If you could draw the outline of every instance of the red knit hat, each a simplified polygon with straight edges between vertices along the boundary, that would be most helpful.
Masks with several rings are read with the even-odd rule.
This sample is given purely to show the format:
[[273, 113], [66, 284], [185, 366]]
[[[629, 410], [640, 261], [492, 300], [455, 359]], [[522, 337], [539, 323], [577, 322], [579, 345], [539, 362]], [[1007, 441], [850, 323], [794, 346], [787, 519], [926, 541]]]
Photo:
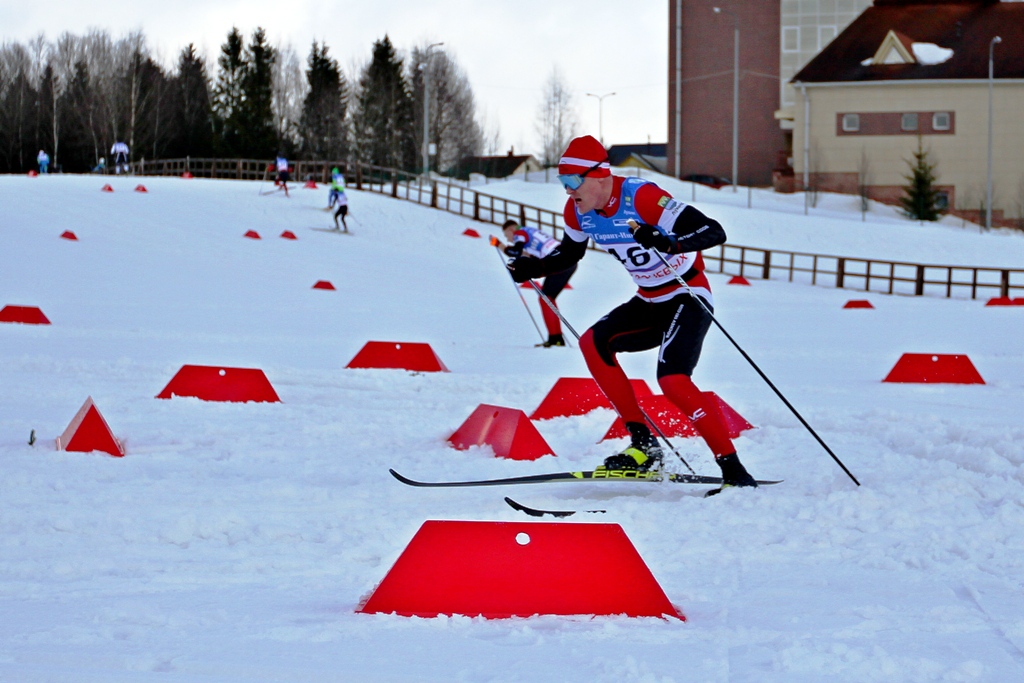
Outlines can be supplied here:
[[581, 174], [587, 171], [597, 164], [602, 164], [588, 173], [588, 177], [606, 177], [611, 174], [609, 160], [607, 152], [601, 143], [591, 135], [574, 138], [570, 143], [560, 159], [557, 172], [562, 175]]

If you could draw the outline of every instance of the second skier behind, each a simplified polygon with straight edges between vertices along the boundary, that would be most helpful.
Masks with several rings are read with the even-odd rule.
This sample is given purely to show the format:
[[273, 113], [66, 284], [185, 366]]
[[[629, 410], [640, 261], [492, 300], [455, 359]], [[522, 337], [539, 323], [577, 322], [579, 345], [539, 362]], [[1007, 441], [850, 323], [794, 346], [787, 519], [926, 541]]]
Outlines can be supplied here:
[[[559, 242], [537, 228], [522, 227], [514, 220], [510, 219], [503, 224], [502, 231], [508, 243], [504, 250], [505, 254], [512, 257], [526, 257], [538, 259], [544, 258], [557, 248]], [[578, 265], [574, 262], [564, 270], [547, 275], [541, 287], [541, 293], [557, 308], [555, 300], [568, 283]], [[565, 347], [559, 316], [544, 302], [541, 296], [540, 305], [543, 319], [549, 336], [547, 340], [537, 345], [544, 347]]]

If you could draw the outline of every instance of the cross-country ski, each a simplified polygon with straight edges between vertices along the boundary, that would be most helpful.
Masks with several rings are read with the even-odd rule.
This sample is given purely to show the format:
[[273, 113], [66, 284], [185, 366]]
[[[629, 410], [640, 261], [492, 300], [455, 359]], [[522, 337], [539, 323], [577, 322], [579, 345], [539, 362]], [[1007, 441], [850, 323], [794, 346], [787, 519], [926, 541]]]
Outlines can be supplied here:
[[[552, 483], [638, 483], [655, 484], [663, 482], [679, 484], [721, 485], [725, 482], [722, 477], [653, 471], [621, 470], [596, 470], [572, 471], [487, 479], [448, 481], [430, 481], [416, 480], [389, 469], [392, 476], [404, 484], [416, 487], [448, 488], [459, 487], [501, 486]], [[756, 480], [757, 485], [773, 485], [781, 483], [781, 480]]]

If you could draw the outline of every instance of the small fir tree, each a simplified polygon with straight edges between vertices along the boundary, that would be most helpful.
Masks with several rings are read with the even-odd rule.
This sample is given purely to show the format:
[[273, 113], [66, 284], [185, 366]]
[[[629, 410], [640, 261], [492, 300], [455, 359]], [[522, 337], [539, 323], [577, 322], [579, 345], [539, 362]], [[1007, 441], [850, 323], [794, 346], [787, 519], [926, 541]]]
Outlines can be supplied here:
[[237, 27], [233, 27], [229, 33], [226, 41], [221, 47], [221, 53], [218, 59], [219, 73], [213, 91], [213, 99], [212, 106], [215, 152], [225, 156], [240, 156], [242, 152], [242, 132], [245, 126], [244, 111], [245, 93], [243, 83], [247, 70], [247, 64], [243, 38]]
[[403, 74], [403, 61], [398, 56], [389, 38], [386, 34], [383, 39], [374, 43], [371, 62], [363, 69], [359, 82], [359, 95], [355, 114], [353, 118], [353, 137], [357, 158], [372, 164], [412, 171], [416, 168], [416, 152], [414, 140], [413, 104], [408, 85]]
[[258, 26], [253, 32], [246, 54], [246, 69], [242, 78], [244, 126], [241, 135], [243, 154], [257, 158], [272, 158], [279, 152], [277, 136], [274, 125], [272, 69], [278, 53], [267, 41], [265, 30]]
[[924, 221], [936, 221], [940, 216], [940, 211], [937, 206], [937, 201], [939, 193], [935, 186], [937, 175], [935, 171], [936, 165], [929, 160], [929, 151], [924, 149], [922, 140], [919, 135], [917, 151], [913, 155], [913, 161], [907, 160], [911, 172], [903, 177], [909, 182], [904, 188], [905, 196], [900, 199], [900, 203], [905, 215], [912, 219]]
[[172, 146], [174, 156], [188, 156], [201, 157], [210, 155], [213, 148], [213, 136], [211, 114], [210, 85], [204, 61], [196, 54], [194, 45], [190, 43], [180, 53], [172, 94], [175, 135]]
[[306, 75], [309, 91], [303, 102], [300, 126], [305, 156], [314, 159], [338, 159], [345, 157], [345, 122], [348, 94], [348, 85], [336, 61], [328, 55], [327, 44], [318, 45], [314, 40], [308, 60]]

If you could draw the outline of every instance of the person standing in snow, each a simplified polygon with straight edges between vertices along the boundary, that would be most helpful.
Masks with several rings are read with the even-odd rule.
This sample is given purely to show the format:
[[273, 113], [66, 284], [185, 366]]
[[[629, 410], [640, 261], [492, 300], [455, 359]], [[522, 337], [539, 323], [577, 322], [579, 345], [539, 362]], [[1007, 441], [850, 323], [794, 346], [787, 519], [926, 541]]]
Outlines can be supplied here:
[[348, 212], [348, 201], [345, 186], [344, 176], [340, 172], [338, 168], [332, 168], [332, 180], [329, 195], [329, 208], [333, 208], [337, 204], [337, 209], [334, 215], [335, 229], [340, 230], [338, 223], [339, 216], [344, 227], [344, 232], [348, 232], [345, 218]]
[[111, 153], [114, 157], [115, 173], [120, 174], [122, 169], [127, 173], [129, 170], [129, 164], [128, 160], [129, 154], [129, 148], [127, 144], [122, 141], [118, 141], [111, 147]]
[[48, 174], [48, 166], [50, 161], [50, 157], [44, 150], [40, 150], [37, 156], [37, 161], [39, 169], [39, 174]]
[[[557, 248], [559, 242], [537, 228], [522, 227], [514, 220], [510, 219], [503, 224], [502, 231], [508, 243], [504, 250], [505, 254], [514, 258], [525, 257], [539, 259], [544, 258]], [[566, 286], [578, 266], [574, 263], [565, 270], [547, 275], [541, 287], [541, 292], [554, 306], [557, 297]], [[560, 347], [565, 346], [559, 317], [541, 298], [540, 305], [543, 319], [549, 335], [547, 341], [537, 345], [544, 347]]]
[[[726, 235], [721, 225], [692, 206], [678, 200], [652, 182], [640, 178], [612, 176], [606, 150], [594, 136], [574, 138], [560, 159], [557, 175], [569, 196], [564, 209], [565, 234], [559, 245], [544, 258], [517, 257], [508, 264], [516, 283], [565, 270], [584, 257], [589, 239], [616, 258], [626, 269], [639, 287], [635, 296], [606, 315], [582, 335], [579, 345], [593, 377], [623, 419], [631, 436], [631, 446], [603, 461], [607, 470], [655, 470], [662, 466], [663, 451], [647, 425], [630, 383], [616, 359], [616, 354], [660, 348], [657, 369], [658, 382], [665, 396], [688, 416], [713, 453], [722, 472], [723, 486], [757, 486], [756, 482], [741, 463], [716, 406], [697, 387], [690, 378], [700, 356], [703, 340], [711, 324], [712, 296], [700, 251], [725, 243]], [[690, 288], [683, 287], [654, 251], [661, 252]], [[640, 224], [632, 233], [628, 227], [628, 219]]]
[[288, 161], [284, 156], [279, 154], [276, 159], [277, 179], [275, 184], [284, 190], [286, 196], [289, 196], [287, 183], [290, 178]]

